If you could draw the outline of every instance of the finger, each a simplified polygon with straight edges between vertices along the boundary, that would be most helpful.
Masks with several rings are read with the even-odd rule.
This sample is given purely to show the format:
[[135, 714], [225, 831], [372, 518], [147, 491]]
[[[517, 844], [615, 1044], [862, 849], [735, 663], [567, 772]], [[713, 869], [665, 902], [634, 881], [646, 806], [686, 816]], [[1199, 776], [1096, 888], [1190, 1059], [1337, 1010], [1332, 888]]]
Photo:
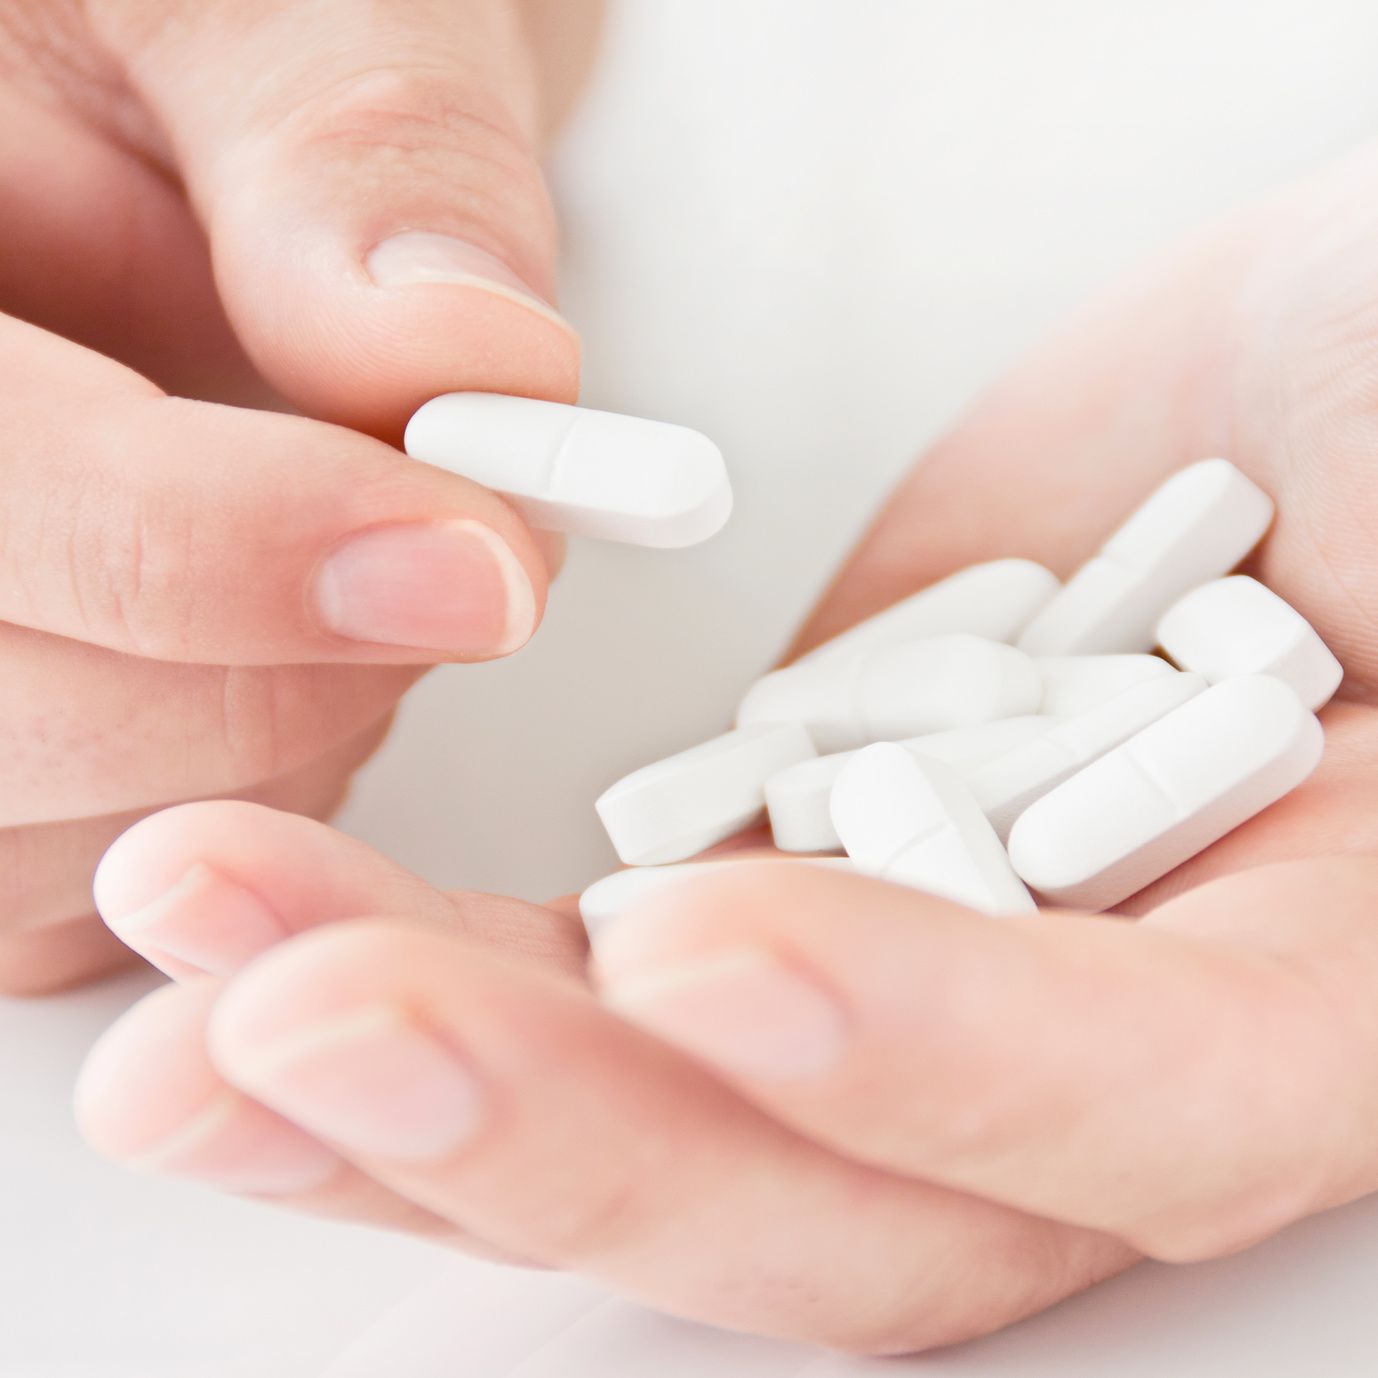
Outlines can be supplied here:
[[569, 975], [582, 972], [585, 942], [578, 918], [508, 898], [465, 892], [442, 893], [362, 843], [311, 820], [246, 803], [217, 801], [182, 806], [142, 820], [117, 840], [102, 860], [94, 883], [97, 905], [107, 924], [124, 942], [169, 974], [230, 973], [292, 935], [312, 927], [363, 916], [395, 918], [494, 946]]
[[132, 145], [129, 103], [115, 95], [121, 84], [116, 70], [90, 83], [94, 54], [71, 55], [88, 66], [63, 74], [86, 87], [89, 123], [58, 103], [7, 85], [0, 87], [0, 184], [24, 191], [0, 201], [0, 309], [120, 361], [177, 394], [248, 405], [266, 405], [270, 392], [250, 365], [227, 322], [213, 283], [206, 241], [175, 181], [156, 164], [156, 153], [141, 140]]
[[[138, 810], [116, 814], [0, 829], [0, 967], [4, 966], [4, 939], [19, 932], [36, 930], [82, 917], [98, 922], [92, 914], [92, 880], [98, 861], [114, 841], [144, 817]], [[281, 811], [316, 818], [328, 817], [341, 804], [351, 773], [373, 753], [386, 731], [391, 718], [385, 718], [297, 771], [240, 792], [243, 799]]]
[[1125, 1265], [1124, 1246], [845, 1162], [784, 1131], [679, 1057], [610, 1017], [577, 985], [447, 936], [364, 922], [318, 930], [264, 956], [229, 986], [210, 1020], [211, 1059], [227, 1080], [327, 1142], [374, 1177], [436, 1213], [524, 1257], [589, 1272], [657, 1305], [726, 1325], [874, 1350], [912, 1349], [990, 1327]]
[[250, 7], [220, 0], [212, 4], [165, 3], [148, 10], [109, 2], [93, 6], [95, 22], [170, 133], [178, 163], [211, 238], [217, 280], [238, 335], [266, 377], [309, 413], [396, 439], [409, 413], [435, 394], [463, 388], [572, 401], [577, 389], [579, 341], [554, 310], [555, 221], [536, 155], [542, 116], [536, 68], [515, 7], [500, 0], [441, 3], [436, 0], [347, 0], [327, 6], [277, 3]]
[[85, 1139], [102, 1154], [135, 1169], [193, 1179], [224, 1191], [323, 1216], [412, 1232], [467, 1246], [474, 1245], [449, 1224], [375, 1182], [311, 1136], [225, 1083], [208, 1060], [205, 1048], [206, 1024], [222, 984], [202, 977], [189, 985], [162, 987], [138, 1003], [101, 1037], [86, 1059], [75, 1090], [76, 1117]]
[[1372, 1089], [1378, 1030], [1367, 1015], [1378, 966], [1378, 933], [1370, 920], [1378, 893], [1378, 863], [1352, 858], [1258, 869], [1197, 890], [1138, 925], [1053, 913], [999, 923], [917, 892], [809, 868], [737, 868], [658, 897], [600, 942], [599, 967], [608, 997], [623, 1013], [715, 1067], [784, 1122], [851, 1155], [1035, 1212], [1119, 1235], [1151, 1255], [1179, 1261], [1241, 1248], [1299, 1217], [1378, 1186], [1378, 1098]]
[[514, 651], [532, 635], [544, 604], [547, 575], [542, 552], [515, 513], [492, 493], [360, 435], [303, 419], [170, 399], [121, 366], [21, 322], [0, 318], [1, 477], [9, 494], [0, 528], [0, 619], [145, 657], [219, 664], [484, 659]]
[[295, 771], [361, 732], [389, 711], [420, 672], [404, 666], [336, 666], [224, 667], [159, 663], [0, 624], [0, 659], [7, 671], [0, 679], [0, 828], [153, 808], [186, 799], [231, 794]]

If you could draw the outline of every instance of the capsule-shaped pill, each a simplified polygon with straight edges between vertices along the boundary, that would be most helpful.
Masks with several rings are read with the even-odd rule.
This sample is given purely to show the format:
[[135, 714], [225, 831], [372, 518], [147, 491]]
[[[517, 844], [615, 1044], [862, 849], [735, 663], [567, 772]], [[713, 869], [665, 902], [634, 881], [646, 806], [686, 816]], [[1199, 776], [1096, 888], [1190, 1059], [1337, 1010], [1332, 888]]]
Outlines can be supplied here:
[[1228, 461], [1215, 457], [1177, 471], [1148, 498], [1030, 622], [1016, 644], [1034, 656], [1150, 651], [1154, 645], [1158, 618], [1179, 597], [1194, 586], [1229, 573], [1265, 534], [1273, 516], [1273, 501]]
[[1273, 591], [1248, 576], [1234, 576], [1205, 584], [1184, 595], [1163, 616], [1158, 627], [1158, 641], [1177, 664], [1202, 675], [1212, 684], [1240, 674], [1266, 674], [1285, 681], [1312, 711], [1318, 711], [1336, 692], [1344, 675], [1340, 663], [1308, 621]]
[[800, 663], [769, 674], [752, 686], [738, 709], [738, 726], [769, 722], [802, 722], [808, 728], [820, 752], [834, 752], [1014, 716], [1037, 713], [1042, 696], [1042, 679], [1032, 658], [1004, 644], [964, 633], [880, 646], [862, 654]]
[[733, 496], [721, 453], [709, 438], [682, 426], [550, 402], [486, 393], [453, 393], [430, 400], [415, 413], [406, 429], [404, 445], [409, 456], [474, 480], [510, 500], [533, 527], [653, 547], [681, 547], [701, 542], [719, 531], [730, 515]]
[[1158, 720], [1047, 793], [1018, 818], [1009, 837], [1009, 855], [1018, 874], [1048, 901], [1094, 911], [1110, 908], [1177, 867], [1301, 784], [1321, 761], [1324, 737], [1318, 720], [1284, 682], [1264, 675], [1225, 679]]
[[1037, 663], [1044, 682], [1042, 713], [1060, 717], [1074, 717], [1114, 698], [1129, 688], [1146, 680], [1174, 673], [1173, 667], [1160, 656], [1144, 654], [1037, 657]]
[[1002, 642], [1012, 641], [1059, 589], [1058, 579], [1044, 567], [1027, 559], [1007, 558], [969, 566], [871, 616], [815, 648], [795, 663], [857, 654], [886, 644], [956, 633], [967, 633]]
[[686, 860], [758, 820], [764, 809], [764, 781], [779, 770], [817, 754], [806, 730], [796, 723], [758, 725], [735, 730], [631, 773], [607, 789], [596, 802], [596, 810], [620, 859], [628, 865], [647, 866]]
[[1008, 857], [972, 794], [952, 766], [918, 757], [896, 743], [879, 743], [858, 752], [845, 764], [834, 787], [831, 804], [833, 821], [851, 859], [860, 872], [919, 889], [989, 913], [1015, 913], [1034, 909], [1032, 898], [1011, 867]]
[[967, 774], [967, 783], [1001, 839], [1007, 839], [1018, 817], [1032, 804], [1081, 769], [1206, 689], [1206, 682], [1200, 675], [1170, 672], [1139, 682], [1110, 700], [1053, 726], [1048, 732], [982, 764]]
[[[829, 852], [842, 846], [830, 813], [830, 798], [836, 779], [854, 752], [841, 752], [798, 763], [770, 777], [765, 784], [766, 803], [775, 845], [779, 850], [795, 853]], [[1027, 715], [905, 739], [898, 744], [915, 755], [951, 764], [965, 777], [982, 764], [1040, 736], [1060, 723], [1058, 718], [1036, 715]]]

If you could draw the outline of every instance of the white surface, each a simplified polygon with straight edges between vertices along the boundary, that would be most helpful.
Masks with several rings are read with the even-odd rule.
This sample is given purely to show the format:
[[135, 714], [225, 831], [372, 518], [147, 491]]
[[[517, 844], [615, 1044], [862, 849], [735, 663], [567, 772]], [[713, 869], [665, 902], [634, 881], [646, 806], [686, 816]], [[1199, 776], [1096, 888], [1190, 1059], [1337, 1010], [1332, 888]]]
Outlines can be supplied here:
[[[536, 896], [580, 887], [612, 865], [589, 801], [620, 773], [724, 729], [743, 686], [768, 665], [889, 482], [980, 387], [1071, 304], [1148, 249], [1378, 131], [1378, 9], [1366, 0], [1163, 0], [1139, 7], [1096, 0], [972, 0], [957, 6], [910, 0], [623, 0], [597, 89], [557, 167], [570, 260], [564, 306], [586, 335], [589, 402], [699, 426], [725, 447], [737, 483], [738, 513], [724, 535], [694, 552], [663, 556], [609, 547], [576, 548], [541, 637], [510, 664], [436, 674], [417, 691], [345, 817], [349, 827], [438, 881]], [[566, 1378], [761, 1378], [808, 1368], [801, 1355], [654, 1318], [565, 1279], [460, 1267], [432, 1249], [129, 1176], [91, 1160], [71, 1131], [66, 1093], [83, 1049], [134, 990], [129, 985], [41, 1005], [0, 1006], [0, 1172], [0, 1375], [17, 1378], [311, 1378], [349, 1346], [357, 1357], [331, 1378], [491, 1378], [531, 1345], [547, 1346], [526, 1370]], [[819, 1358], [809, 1378], [1166, 1378], [1352, 1378], [1378, 1369], [1372, 1290], [1378, 1271], [1378, 1199], [1305, 1224], [1242, 1257], [1193, 1268], [1144, 1267], [1000, 1336], [913, 1364], [873, 1366]]]
[[1284, 680], [1312, 711], [1317, 711], [1334, 695], [1343, 677], [1343, 667], [1308, 621], [1277, 594], [1249, 576], [1234, 576], [1202, 585], [1177, 601], [1159, 621], [1158, 638], [1166, 653], [1184, 668], [1202, 674], [1211, 684], [1239, 674], [1267, 674]]
[[1011, 641], [1061, 586], [1052, 572], [1029, 560], [1011, 558], [977, 564], [957, 572], [858, 623], [800, 658], [802, 662], [814, 663], [827, 658], [855, 655], [885, 643], [964, 632], [999, 641]]
[[628, 865], [648, 866], [687, 860], [757, 821], [765, 807], [764, 783], [774, 773], [817, 755], [809, 735], [800, 723], [782, 722], [744, 726], [644, 766], [613, 784], [595, 800], [595, 808], [620, 859]]
[[916, 755], [897, 743], [878, 743], [856, 753], [844, 766], [833, 788], [830, 805], [834, 825], [849, 857], [863, 873], [923, 891], [993, 914], [1028, 912], [1036, 907], [1023, 882], [1015, 875], [1003, 846], [956, 767]]
[[1009, 853], [1019, 875], [1051, 902], [1094, 911], [1107, 910], [1169, 872], [1299, 786], [1320, 763], [1324, 737], [1319, 721], [1282, 681], [1262, 676], [1242, 676], [1213, 686], [1157, 720], [1043, 796], [1016, 819], [1009, 838]]
[[1194, 463], [1172, 475], [1107, 539], [1100, 552], [1075, 572], [1063, 588], [1025, 629], [1017, 644], [1034, 655], [1148, 651], [1153, 648], [1158, 618], [1180, 595], [1199, 584], [1229, 573], [1263, 536], [1273, 517], [1273, 500], [1226, 460], [1214, 457]]
[[476, 481], [510, 499], [534, 527], [658, 548], [686, 547], [706, 540], [724, 527], [732, 508], [731, 488], [720, 449], [706, 436], [683, 426], [589, 408], [485, 393], [452, 393], [427, 401], [411, 418], [405, 433], [405, 450], [413, 457]]
[[1038, 711], [1043, 693], [1042, 679], [1033, 659], [1009, 645], [962, 632], [916, 640], [881, 644], [858, 653], [812, 659], [774, 671], [756, 682], [743, 698], [735, 717], [739, 725], [802, 721], [821, 752], [832, 753]]

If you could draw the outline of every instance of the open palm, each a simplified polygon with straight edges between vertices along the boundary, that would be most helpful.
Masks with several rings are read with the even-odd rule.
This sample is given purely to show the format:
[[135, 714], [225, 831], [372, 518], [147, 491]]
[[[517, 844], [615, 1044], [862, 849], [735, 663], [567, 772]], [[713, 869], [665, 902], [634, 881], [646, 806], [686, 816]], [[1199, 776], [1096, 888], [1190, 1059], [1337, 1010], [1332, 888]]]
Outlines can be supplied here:
[[88, 1068], [81, 1101], [89, 1133], [109, 1151], [243, 1188], [267, 1180], [284, 1201], [474, 1238], [509, 1254], [588, 1271], [651, 1303], [730, 1326], [877, 1353], [920, 1349], [999, 1327], [1149, 1255], [1187, 1261], [1236, 1250], [1305, 1215], [1378, 1188], [1378, 795], [1367, 785], [1377, 767], [1378, 484], [1378, 213], [1369, 192], [1378, 164], [1370, 155], [1207, 237], [1084, 316], [988, 396], [904, 484], [803, 634], [805, 646], [964, 564], [1004, 555], [1026, 555], [1068, 573], [1171, 468], [1225, 453], [1276, 499], [1279, 515], [1253, 570], [1310, 619], [1346, 666], [1345, 686], [1324, 714], [1328, 754], [1307, 785], [1123, 907], [1138, 923], [1054, 911], [998, 923], [937, 899], [851, 875], [801, 867], [732, 867], [659, 897], [600, 941], [596, 997], [576, 978], [577, 945], [557, 911], [431, 891], [351, 841], [244, 805], [195, 805], [144, 823], [111, 854], [100, 896], [107, 920], [145, 952], [181, 950], [181, 986], [156, 995], [113, 1032]]

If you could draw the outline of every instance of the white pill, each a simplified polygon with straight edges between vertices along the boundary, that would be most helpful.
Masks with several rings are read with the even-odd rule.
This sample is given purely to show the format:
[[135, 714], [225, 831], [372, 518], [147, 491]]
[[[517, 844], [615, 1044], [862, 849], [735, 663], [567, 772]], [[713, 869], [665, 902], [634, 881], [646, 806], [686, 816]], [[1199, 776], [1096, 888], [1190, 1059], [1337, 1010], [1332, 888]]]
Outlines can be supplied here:
[[968, 785], [1001, 839], [1007, 839], [1018, 817], [1036, 801], [1079, 770], [1206, 689], [1205, 680], [1200, 675], [1172, 672], [1131, 686], [1112, 699], [1060, 724], [1029, 742], [987, 762], [967, 774]]
[[1263, 676], [1246, 676], [1222, 681], [1154, 723], [1045, 795], [1020, 816], [1012, 831], [1008, 848], [1017, 873], [1048, 900], [1090, 910], [1108, 909], [1163, 876], [1301, 784], [1319, 764], [1324, 737], [1318, 720], [1283, 681]]
[[[841, 752], [799, 763], [772, 776], [766, 781], [765, 794], [775, 845], [783, 851], [802, 853], [833, 851], [841, 846], [830, 812], [830, 797], [837, 777], [854, 752]], [[1026, 715], [902, 740], [899, 744], [916, 755], [952, 764], [963, 773], [1048, 731], [1061, 720], [1041, 715]]]
[[1174, 673], [1172, 666], [1160, 656], [1144, 654], [1089, 655], [1038, 657], [1037, 662], [1044, 681], [1043, 713], [1055, 716], [1073, 717], [1108, 701], [1133, 685], [1152, 678]]
[[733, 496], [721, 453], [707, 436], [677, 425], [543, 401], [483, 393], [453, 393], [426, 402], [409, 421], [404, 442], [409, 456], [474, 480], [509, 499], [533, 527], [655, 547], [682, 547], [702, 541], [719, 531], [730, 515]]
[[831, 806], [835, 826], [859, 871], [947, 898], [989, 913], [1011, 913], [1035, 909], [1032, 898], [1012, 869], [1006, 853], [969, 789], [951, 765], [918, 757], [893, 742], [866, 747], [845, 764], [834, 787]]
[[1229, 573], [1263, 536], [1274, 514], [1272, 500], [1228, 461], [1219, 458], [1201, 461], [1175, 473], [1150, 496], [1032, 620], [1016, 644], [1036, 656], [1152, 650], [1158, 618], [1172, 602], [1194, 586]]
[[788, 721], [805, 723], [820, 751], [838, 751], [1037, 711], [1042, 698], [1042, 679], [1032, 659], [1008, 645], [967, 634], [955, 634], [880, 646], [855, 655], [806, 661], [771, 673], [752, 686], [738, 709], [738, 725]]
[[1234, 576], [1205, 584], [1184, 595], [1165, 613], [1158, 626], [1158, 641], [1181, 667], [1201, 673], [1211, 684], [1240, 674], [1267, 674], [1285, 681], [1313, 712], [1331, 699], [1343, 677], [1343, 667], [1307, 620], [1274, 592], [1248, 576]]
[[582, 892], [579, 901], [580, 914], [591, 940], [595, 941], [601, 929], [654, 895], [697, 877], [718, 872], [749, 860], [757, 864], [777, 865], [792, 862], [796, 864], [823, 865], [839, 869], [854, 870], [854, 862], [842, 857], [776, 858], [753, 856], [659, 866], [635, 867], [613, 873], [594, 882]]
[[657, 865], [689, 858], [756, 821], [764, 810], [764, 783], [773, 773], [817, 754], [804, 727], [791, 723], [743, 727], [640, 769], [618, 781], [601, 795], [594, 805], [620, 859], [631, 866]]
[[998, 641], [1012, 641], [1040, 608], [1047, 604], [1060, 587], [1057, 578], [1044, 567], [1026, 559], [1007, 558], [970, 566], [904, 599], [843, 632], [809, 652], [796, 663], [853, 654], [889, 643], [963, 632]]

